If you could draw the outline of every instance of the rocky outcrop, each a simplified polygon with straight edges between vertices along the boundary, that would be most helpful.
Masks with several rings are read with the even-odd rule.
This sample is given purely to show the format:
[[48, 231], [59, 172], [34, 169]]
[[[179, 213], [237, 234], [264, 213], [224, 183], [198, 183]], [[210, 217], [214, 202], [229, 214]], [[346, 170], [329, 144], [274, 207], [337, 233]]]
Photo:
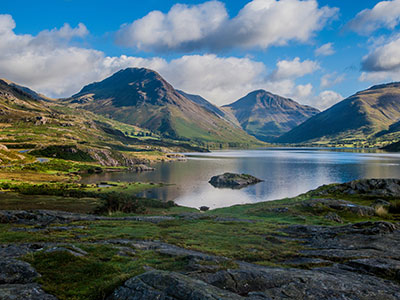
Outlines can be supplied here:
[[165, 216], [139, 216], [117, 217], [108, 217], [92, 215], [73, 213], [59, 211], [41, 210], [28, 211], [8, 210], [0, 210], [0, 223], [10, 224], [10, 223], [30, 225], [45, 226], [52, 224], [62, 224], [79, 221], [92, 221], [105, 220], [128, 221], [140, 221], [154, 223], [158, 223], [160, 222], [174, 219], [173, 217]]
[[44, 292], [39, 285], [34, 282], [40, 276], [28, 263], [14, 259], [6, 258], [0, 258], [0, 299], [5, 300], [14, 300], [18, 299], [31, 300], [56, 300], [56, 298]]
[[108, 300], [143, 300], [147, 299], [184, 300], [190, 299], [197, 300], [214, 300], [218, 299], [223, 300], [237, 300], [242, 299], [242, 297], [215, 287], [204, 282], [204, 281], [193, 279], [187, 276], [172, 272], [165, 272], [155, 270], [143, 274], [128, 280], [123, 286], [115, 290]]
[[32, 282], [39, 276], [36, 272], [27, 262], [20, 261], [13, 259], [7, 259], [0, 258], [0, 284], [12, 284], [19, 283], [23, 284]]
[[26, 300], [57, 300], [57, 298], [44, 292], [39, 285], [35, 283], [29, 284], [18, 284], [4, 285], [0, 285], [0, 300], [17, 300], [21, 299]]
[[368, 206], [358, 205], [348, 201], [343, 200], [331, 199], [311, 199], [303, 202], [303, 206], [308, 207], [315, 208], [323, 206], [337, 211], [345, 211], [361, 216], [375, 216], [375, 209]]
[[381, 197], [400, 197], [400, 179], [364, 179], [360, 180], [357, 180], [341, 184], [337, 184], [329, 186], [324, 186], [314, 191], [314, 194], [323, 195], [336, 194], [359, 195]]
[[257, 184], [258, 183], [263, 181], [251, 175], [246, 174], [226, 173], [225, 173], [221, 175], [214, 176], [210, 179], [209, 183], [215, 187], [222, 188], [229, 188], [238, 189], [243, 188], [249, 185]]
[[225, 258], [205, 254], [158, 242], [128, 242], [133, 248], [150, 249], [167, 255], [188, 258], [190, 267], [181, 274], [153, 270], [129, 280], [108, 298], [113, 300], [138, 299], [248, 299], [253, 300], [260, 299], [328, 299], [389, 300], [400, 299], [399, 277], [400, 261], [398, 246], [400, 239], [400, 231], [395, 224], [385, 222], [364, 222], [339, 227], [298, 225], [286, 227], [284, 236], [280, 236], [289, 240], [298, 240], [304, 243], [306, 249], [299, 253], [299, 257], [283, 262], [288, 268], [273, 268], [237, 261], [237, 269], [221, 269], [211, 268], [205, 261], [221, 263]]
[[137, 172], [143, 172], [154, 171], [155, 169], [144, 164], [137, 164], [139, 165], [134, 165], [132, 168], [132, 170], [135, 170]]

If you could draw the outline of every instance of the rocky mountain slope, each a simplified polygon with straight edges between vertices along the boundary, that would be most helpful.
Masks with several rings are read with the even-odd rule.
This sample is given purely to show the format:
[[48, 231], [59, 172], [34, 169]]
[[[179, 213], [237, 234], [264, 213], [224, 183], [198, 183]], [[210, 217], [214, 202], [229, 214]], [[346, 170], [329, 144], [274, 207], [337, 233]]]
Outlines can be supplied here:
[[222, 107], [225, 111], [230, 112], [235, 116], [245, 131], [263, 141], [272, 141], [284, 133], [290, 130], [318, 113], [318, 110], [309, 106], [302, 105], [292, 100], [278, 96], [263, 90], [257, 90], [229, 105]]
[[335, 105], [323, 112], [313, 117], [284, 135], [278, 139], [279, 142], [288, 143], [298, 143], [310, 141], [331, 140], [343, 141], [348, 140], [365, 140], [377, 137], [397, 131], [398, 126], [389, 127], [400, 120], [400, 83], [391, 83], [382, 85], [374, 86], [369, 89], [359, 92]]
[[122, 122], [147, 128], [164, 136], [175, 139], [182, 139], [210, 143], [228, 143], [242, 145], [258, 142], [239, 128], [234, 126], [219, 115], [200, 104], [188, 99], [178, 92], [156, 72], [147, 69], [129, 68], [120, 71], [100, 82], [93, 83], [84, 87], [79, 93], [64, 101], [70, 105], [101, 114]]
[[17, 149], [18, 151], [36, 149], [39, 155], [50, 153], [53, 158], [63, 158], [96, 162], [106, 166], [131, 166], [141, 161], [135, 157], [138, 151], [143, 156], [144, 151], [164, 151], [180, 149], [196, 149], [187, 144], [182, 144], [159, 140], [155, 137], [144, 139], [131, 134], [138, 132], [145, 134], [147, 130], [114, 121], [84, 110], [70, 108], [52, 101], [43, 100], [31, 95], [39, 95], [28, 89], [0, 79], [0, 143], [5, 146], [0, 146], [0, 160], [4, 163], [11, 163], [26, 160], [25, 155], [11, 149]]

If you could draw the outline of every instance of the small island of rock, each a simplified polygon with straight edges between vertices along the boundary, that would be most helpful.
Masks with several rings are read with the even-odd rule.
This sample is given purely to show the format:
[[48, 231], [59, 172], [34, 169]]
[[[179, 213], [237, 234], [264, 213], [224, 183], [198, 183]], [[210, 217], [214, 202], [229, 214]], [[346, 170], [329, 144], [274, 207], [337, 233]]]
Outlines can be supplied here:
[[249, 185], [252, 185], [263, 181], [251, 175], [245, 174], [227, 173], [223, 173], [225, 174], [214, 176], [213, 176], [209, 182], [209, 183], [215, 187], [220, 188], [227, 188], [238, 189], [243, 188]]

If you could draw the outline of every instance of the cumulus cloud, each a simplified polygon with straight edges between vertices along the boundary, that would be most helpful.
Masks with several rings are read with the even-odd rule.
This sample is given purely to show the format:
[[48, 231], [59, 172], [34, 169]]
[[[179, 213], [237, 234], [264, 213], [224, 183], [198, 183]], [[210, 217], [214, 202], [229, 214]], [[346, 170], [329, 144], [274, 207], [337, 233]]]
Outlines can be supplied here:
[[371, 9], [366, 9], [357, 14], [356, 17], [347, 24], [347, 27], [351, 30], [363, 35], [367, 35], [371, 33], [380, 28], [384, 28], [393, 29], [399, 24], [400, 20], [400, 0], [393, 0], [391, 1], [382, 1], [378, 3]]
[[327, 43], [323, 45], [315, 50], [315, 55], [318, 56], [329, 56], [334, 54], [335, 52], [334, 48], [333, 47], [333, 43]]
[[158, 71], [163, 76], [175, 87], [190, 93], [199, 94], [216, 104], [223, 105], [234, 101], [256, 89], [264, 89], [283, 96], [303, 101], [312, 98], [312, 84], [296, 85], [295, 80], [318, 69], [318, 63], [308, 60], [302, 61], [298, 58], [279, 61], [273, 70], [269, 70], [263, 62], [256, 61], [250, 58], [224, 57], [213, 55], [188, 55], [168, 61], [159, 57], [145, 58], [122, 55], [118, 56], [107, 56], [101, 51], [68, 45], [70, 40], [85, 37], [89, 32], [83, 24], [73, 27], [66, 24], [59, 29], [45, 30], [35, 36], [31, 35], [14, 34], [15, 23], [10, 15], [0, 15], [0, 76], [32, 88], [37, 91], [52, 97], [67, 97], [77, 92], [86, 84], [104, 79], [120, 69], [131, 67], [144, 67]]
[[165, 52], [170, 51], [177, 51], [184, 52], [202, 49], [214, 51], [239, 47], [244, 48], [260, 48], [265, 49], [273, 45], [285, 45], [291, 41], [306, 42], [318, 31], [322, 29], [331, 18], [337, 14], [338, 9], [326, 6], [319, 8], [317, 0], [253, 0], [243, 7], [235, 18], [230, 18], [223, 3], [215, 0], [192, 6], [179, 4], [174, 5], [169, 12], [165, 14], [159, 11], [153, 11], [144, 17], [129, 24], [124, 24], [117, 34], [117, 43], [128, 47], [132, 47], [145, 51]]
[[396, 35], [390, 39], [384, 44], [379, 46], [373, 50], [367, 55], [363, 58], [361, 67], [364, 72], [361, 74], [360, 79], [362, 81], [368, 81], [377, 82], [389, 79], [396, 80], [400, 80], [400, 35]]
[[339, 75], [335, 72], [333, 73], [325, 74], [321, 79], [320, 85], [322, 88], [326, 88], [331, 87], [337, 84], [342, 82], [345, 78], [345, 75], [343, 74]]
[[345, 98], [340, 94], [334, 91], [328, 90], [325, 91], [321, 92], [318, 96], [315, 102], [316, 107], [322, 110], [324, 110], [341, 101]]
[[310, 74], [319, 69], [319, 63], [309, 60], [300, 61], [300, 57], [297, 57], [292, 60], [284, 60], [278, 61], [276, 68], [270, 76], [272, 80], [278, 80], [301, 77], [305, 75]]

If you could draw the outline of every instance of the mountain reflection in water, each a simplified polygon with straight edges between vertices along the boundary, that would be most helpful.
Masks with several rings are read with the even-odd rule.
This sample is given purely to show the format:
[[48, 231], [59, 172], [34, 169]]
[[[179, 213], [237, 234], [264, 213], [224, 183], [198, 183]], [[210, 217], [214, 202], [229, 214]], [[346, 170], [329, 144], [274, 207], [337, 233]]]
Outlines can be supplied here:
[[[178, 204], [191, 207], [208, 206], [213, 208], [292, 197], [328, 183], [343, 182], [363, 178], [400, 178], [400, 154], [354, 150], [310, 149], [270, 148], [261, 150], [235, 150], [217, 151], [209, 153], [188, 153], [188, 162], [179, 162], [161, 163], [154, 165], [156, 171], [139, 173], [126, 172], [95, 174], [83, 178], [81, 182], [90, 183], [105, 181], [127, 181], [160, 182], [167, 183], [172, 185], [148, 191], [138, 195], [144, 197], [155, 198], [166, 201], [173, 200]], [[208, 182], [211, 177], [225, 172], [244, 173], [250, 174], [264, 180], [264, 182], [239, 190], [213, 188]]]

